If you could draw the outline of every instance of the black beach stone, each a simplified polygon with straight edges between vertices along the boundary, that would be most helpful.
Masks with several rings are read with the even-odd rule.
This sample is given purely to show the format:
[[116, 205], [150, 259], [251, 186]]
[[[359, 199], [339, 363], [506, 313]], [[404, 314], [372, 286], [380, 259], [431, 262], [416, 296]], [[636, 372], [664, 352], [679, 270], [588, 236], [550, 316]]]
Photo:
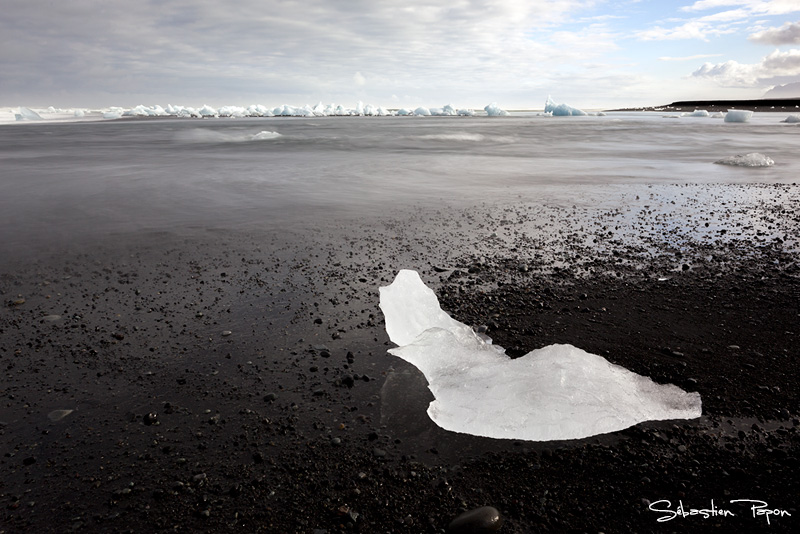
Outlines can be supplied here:
[[502, 526], [503, 520], [498, 510], [491, 506], [484, 506], [463, 513], [452, 520], [447, 529], [447, 534], [479, 534], [497, 532]]

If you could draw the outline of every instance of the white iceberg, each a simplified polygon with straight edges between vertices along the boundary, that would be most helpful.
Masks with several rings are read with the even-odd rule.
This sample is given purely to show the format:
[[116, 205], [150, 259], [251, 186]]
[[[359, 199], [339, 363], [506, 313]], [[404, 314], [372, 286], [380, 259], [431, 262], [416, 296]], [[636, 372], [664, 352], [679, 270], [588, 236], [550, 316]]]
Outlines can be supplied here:
[[417, 367], [424, 375], [435, 398], [428, 407], [428, 415], [440, 427], [452, 431], [487, 437], [539, 441], [577, 439], [620, 430], [647, 420], [688, 419], [699, 417], [702, 412], [700, 394], [686, 392], [674, 385], [661, 385], [571, 345], [552, 345], [533, 351], [518, 359], [509, 359], [503, 348], [481, 338], [468, 326], [455, 320], [442, 310], [434, 293], [421, 280], [416, 271], [401, 270], [391, 285], [380, 288], [380, 307], [384, 314], [389, 339], [400, 346], [388, 351]]
[[15, 114], [15, 120], [19, 121], [43, 120], [44, 119], [36, 112], [26, 107], [20, 107], [19, 112]]
[[747, 167], [768, 167], [774, 165], [774, 160], [763, 154], [754, 152], [742, 155], [737, 155], [724, 158], [714, 162], [717, 164]]
[[780, 122], [787, 123], [800, 123], [800, 115], [788, 115], [787, 118]]
[[556, 104], [548, 94], [548, 96], [543, 113], [555, 116], [585, 116], [588, 114], [580, 109], [572, 107], [566, 104]]
[[725, 122], [744, 123], [749, 121], [753, 114], [753, 111], [747, 110], [741, 110], [729, 109], [725, 116], [724, 121]]
[[488, 116], [505, 116], [509, 115], [508, 112], [500, 108], [497, 103], [494, 102], [484, 107], [484, 110]]

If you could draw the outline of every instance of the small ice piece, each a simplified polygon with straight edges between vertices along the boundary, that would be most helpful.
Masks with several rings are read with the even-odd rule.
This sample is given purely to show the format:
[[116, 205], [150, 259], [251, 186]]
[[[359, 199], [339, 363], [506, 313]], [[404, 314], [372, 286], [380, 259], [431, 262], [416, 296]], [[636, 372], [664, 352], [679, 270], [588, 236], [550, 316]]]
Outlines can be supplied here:
[[536, 441], [577, 439], [620, 430], [647, 420], [692, 419], [703, 414], [699, 393], [688, 393], [672, 384], [661, 385], [571, 345], [552, 345], [533, 351], [518, 359], [510, 359], [502, 348], [484, 340], [468, 326], [455, 320], [442, 310], [433, 291], [424, 284], [415, 270], [401, 270], [391, 285], [380, 288], [380, 307], [384, 314], [389, 338], [399, 346], [388, 351], [417, 367], [424, 374], [435, 399], [428, 407], [428, 415], [440, 427], [452, 431], [487, 437]]
[[724, 121], [725, 122], [744, 123], [749, 121], [753, 114], [753, 111], [749, 110], [740, 110], [730, 109], [725, 116]]
[[689, 113], [682, 113], [681, 116], [684, 117], [710, 117], [709, 111], [705, 110], [694, 110], [693, 112]]
[[780, 122], [787, 123], [800, 123], [800, 115], [788, 115], [787, 118]]
[[725, 165], [747, 167], [768, 167], [774, 165], [774, 160], [764, 154], [758, 153], [747, 153], [749, 154], [731, 156], [714, 162], [714, 163]]
[[75, 410], [72, 409], [57, 409], [48, 413], [47, 418], [52, 422], [56, 422], [62, 419], [70, 414]]
[[544, 109], [544, 113], [553, 116], [584, 116], [588, 114], [580, 109], [572, 107], [566, 104], [556, 104], [549, 94]]
[[485, 107], [484, 110], [488, 116], [508, 116], [508, 112], [500, 108], [496, 102], [493, 102]]

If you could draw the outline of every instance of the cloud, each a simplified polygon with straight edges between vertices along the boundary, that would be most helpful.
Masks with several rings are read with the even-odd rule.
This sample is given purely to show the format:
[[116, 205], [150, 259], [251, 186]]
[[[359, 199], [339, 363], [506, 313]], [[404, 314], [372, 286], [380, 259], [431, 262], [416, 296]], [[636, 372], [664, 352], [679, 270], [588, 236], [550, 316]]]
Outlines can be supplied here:
[[[472, 94], [489, 83], [501, 88], [514, 84], [520, 73], [533, 77], [575, 57], [594, 57], [611, 48], [612, 37], [593, 32], [584, 40], [572, 39], [568, 50], [552, 39], [551, 30], [566, 21], [573, 22], [595, 2], [591, 0], [456, 0], [444, 3], [434, 0], [401, 0], [332, 2], [325, 0], [294, 2], [239, 0], [231, 4], [214, 0], [141, 0], [134, 10], [126, 0], [72, 0], [48, 5], [45, 18], [40, 0], [14, 1], [4, 6], [0, 23], [0, 63], [7, 74], [0, 79], [0, 97], [24, 99], [34, 94], [104, 95], [106, 104], [135, 104], [139, 94], [179, 95], [198, 94], [230, 104], [230, 92], [247, 101], [256, 98], [268, 104], [288, 93], [311, 100], [349, 94], [362, 78], [352, 76], [370, 64], [369, 97], [436, 91], [453, 94]], [[572, 25], [574, 36], [581, 36], [584, 28]]]
[[723, 87], [764, 87], [775, 84], [777, 80], [800, 81], [800, 50], [793, 49], [783, 52], [776, 50], [764, 58], [758, 64], [742, 64], [732, 60], [718, 64], [706, 63], [692, 73], [691, 77], [711, 79]]
[[705, 11], [725, 7], [729, 7], [740, 6], [740, 11], [753, 15], [780, 15], [800, 11], [800, 7], [796, 0], [700, 0], [689, 6], [682, 7], [680, 11], [687, 12], [692, 12]]
[[681, 23], [671, 27], [656, 26], [652, 28], [636, 32], [635, 36], [641, 40], [650, 41], [683, 40], [693, 39], [708, 41], [712, 37], [735, 33], [740, 31], [738, 25], [757, 17], [783, 15], [791, 13], [800, 12], [800, 2], [793, 0], [703, 0], [679, 9], [683, 12], [690, 13], [717, 11], [701, 16], [670, 21]]
[[358, 86], [364, 86], [366, 83], [366, 78], [360, 73], [362, 72], [356, 72], [353, 77], [353, 79], [354, 83]]
[[755, 43], [773, 45], [777, 46], [789, 44], [800, 44], [800, 22], [793, 23], [788, 22], [779, 28], [772, 28], [750, 35], [749, 40]]
[[640, 39], [646, 41], [680, 40], [687, 39], [696, 39], [704, 41], [708, 41], [710, 36], [717, 36], [729, 33], [733, 33], [735, 30], [729, 28], [717, 27], [705, 21], [695, 20], [673, 28], [663, 28], [659, 26], [651, 29], [638, 32], [634, 35]]
[[698, 54], [696, 55], [687, 56], [681, 57], [675, 57], [663, 56], [658, 58], [658, 60], [663, 61], [687, 61], [722, 56], [722, 54]]

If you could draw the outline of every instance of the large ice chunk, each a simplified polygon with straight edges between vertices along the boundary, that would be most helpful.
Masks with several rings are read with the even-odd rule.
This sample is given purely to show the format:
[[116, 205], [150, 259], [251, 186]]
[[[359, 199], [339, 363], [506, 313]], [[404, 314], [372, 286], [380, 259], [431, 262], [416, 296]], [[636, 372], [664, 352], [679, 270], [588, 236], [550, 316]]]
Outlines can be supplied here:
[[780, 122], [787, 123], [800, 123], [800, 115], [789, 115], [782, 121]]
[[42, 117], [36, 112], [26, 107], [20, 107], [19, 112], [15, 114], [15, 118], [17, 121], [34, 120], [42, 120]]
[[554, 116], [585, 116], [588, 114], [580, 109], [572, 107], [566, 104], [556, 104], [549, 94], [544, 109], [544, 113]]
[[724, 158], [714, 162], [718, 164], [747, 167], [768, 167], [774, 165], [774, 160], [771, 158], [763, 154], [754, 152], [742, 155], [737, 155]]
[[748, 122], [753, 115], [753, 111], [747, 110], [741, 110], [729, 109], [725, 116], [724, 122], [732, 122], [741, 123]]
[[499, 105], [495, 102], [493, 102], [485, 106], [484, 110], [488, 116], [508, 116], [509, 114], [507, 111], [499, 107]]
[[699, 393], [688, 393], [673, 385], [661, 385], [595, 355], [570, 345], [553, 345], [535, 350], [518, 359], [509, 359], [502, 348], [482, 339], [468, 326], [455, 320], [442, 310], [433, 291], [424, 284], [416, 271], [401, 270], [391, 285], [380, 288], [380, 306], [385, 316], [387, 332], [391, 340], [400, 346], [388, 351], [417, 367], [425, 376], [435, 399], [429, 406], [428, 414], [435, 423], [446, 430], [488, 437], [538, 441], [576, 439], [623, 429], [643, 421], [697, 418], [702, 412]]

